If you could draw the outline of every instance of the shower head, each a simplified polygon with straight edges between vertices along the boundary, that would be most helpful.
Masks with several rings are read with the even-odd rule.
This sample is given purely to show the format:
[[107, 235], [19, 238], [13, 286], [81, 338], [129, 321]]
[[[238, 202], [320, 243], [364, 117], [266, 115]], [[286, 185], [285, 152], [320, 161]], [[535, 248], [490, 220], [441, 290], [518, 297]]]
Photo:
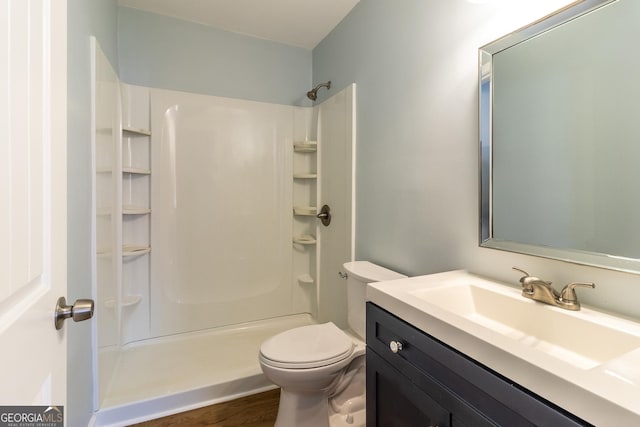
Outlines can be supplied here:
[[311, 90], [307, 92], [307, 96], [310, 100], [315, 101], [317, 98], [317, 92], [321, 87], [325, 87], [328, 89], [332, 88], [331, 87], [331, 81], [327, 81], [329, 82], [319, 84], [314, 88]]

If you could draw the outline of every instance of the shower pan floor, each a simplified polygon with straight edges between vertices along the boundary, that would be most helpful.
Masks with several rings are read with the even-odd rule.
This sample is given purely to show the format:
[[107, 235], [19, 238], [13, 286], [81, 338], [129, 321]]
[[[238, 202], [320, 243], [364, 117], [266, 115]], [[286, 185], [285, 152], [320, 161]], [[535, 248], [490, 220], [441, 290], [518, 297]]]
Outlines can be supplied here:
[[292, 328], [315, 323], [310, 315], [300, 314], [273, 319], [159, 338], [128, 344], [119, 351], [116, 366], [105, 396], [95, 417], [94, 426], [119, 425], [129, 422], [138, 422], [192, 409], [269, 389], [274, 387], [262, 374], [258, 361], [258, 354], [261, 343], [270, 336]]

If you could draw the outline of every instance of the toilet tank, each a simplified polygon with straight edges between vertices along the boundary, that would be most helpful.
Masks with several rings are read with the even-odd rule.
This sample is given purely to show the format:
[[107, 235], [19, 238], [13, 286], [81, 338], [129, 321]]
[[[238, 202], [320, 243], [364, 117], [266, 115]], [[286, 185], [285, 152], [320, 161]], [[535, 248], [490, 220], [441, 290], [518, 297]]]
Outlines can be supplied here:
[[347, 273], [347, 290], [348, 322], [349, 326], [360, 338], [364, 340], [365, 334], [365, 313], [366, 287], [367, 283], [392, 280], [406, 278], [407, 276], [366, 261], [355, 261], [342, 264]]

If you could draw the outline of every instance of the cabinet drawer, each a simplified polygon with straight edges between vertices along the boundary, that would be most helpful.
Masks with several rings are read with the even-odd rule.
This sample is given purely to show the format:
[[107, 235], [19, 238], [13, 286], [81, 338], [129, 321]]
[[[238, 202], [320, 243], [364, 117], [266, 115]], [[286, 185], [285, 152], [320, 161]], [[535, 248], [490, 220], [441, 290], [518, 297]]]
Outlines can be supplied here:
[[[590, 425], [537, 396], [418, 329], [371, 303], [367, 303], [366, 338], [368, 351], [374, 351], [447, 409], [463, 424], [476, 425], [477, 420], [474, 413], [469, 413], [469, 408], [482, 414], [493, 424], [503, 426], [586, 426]], [[401, 342], [403, 349], [395, 353], [388, 348], [391, 341]]]

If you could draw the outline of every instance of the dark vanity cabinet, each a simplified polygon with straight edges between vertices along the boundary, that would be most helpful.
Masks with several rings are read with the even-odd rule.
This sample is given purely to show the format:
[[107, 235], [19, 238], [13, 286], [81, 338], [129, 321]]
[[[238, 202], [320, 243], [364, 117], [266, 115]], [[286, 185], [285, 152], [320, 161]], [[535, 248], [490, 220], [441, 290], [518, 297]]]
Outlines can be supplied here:
[[539, 426], [586, 426], [590, 425], [526, 390], [377, 306], [367, 302], [367, 351], [366, 355], [367, 383], [367, 427], [424, 427]]

